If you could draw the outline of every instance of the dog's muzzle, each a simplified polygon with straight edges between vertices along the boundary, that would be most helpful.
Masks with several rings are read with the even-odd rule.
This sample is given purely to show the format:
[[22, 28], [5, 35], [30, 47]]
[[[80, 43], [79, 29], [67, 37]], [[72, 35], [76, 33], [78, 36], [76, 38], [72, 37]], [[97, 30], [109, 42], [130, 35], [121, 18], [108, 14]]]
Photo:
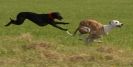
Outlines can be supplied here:
[[58, 19], [60, 20], [64, 19], [62, 18]]
[[58, 20], [62, 20], [64, 18], [60, 16], [59, 18], [58, 16]]
[[118, 25], [116, 26], [118, 27], [122, 27], [124, 25], [122, 24]]

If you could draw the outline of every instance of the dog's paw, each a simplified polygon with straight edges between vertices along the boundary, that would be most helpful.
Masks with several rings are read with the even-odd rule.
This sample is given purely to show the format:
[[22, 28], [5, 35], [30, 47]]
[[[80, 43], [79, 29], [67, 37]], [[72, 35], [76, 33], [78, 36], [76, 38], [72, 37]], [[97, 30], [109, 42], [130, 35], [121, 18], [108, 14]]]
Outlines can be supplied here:
[[71, 34], [67, 29], [66, 33], [72, 36], [74, 34]]
[[63, 29], [64, 31], [68, 31], [68, 29]]
[[101, 43], [104, 41], [98, 40], [94, 40], [94, 42]]
[[63, 23], [66, 24], [71, 24], [69, 23]]

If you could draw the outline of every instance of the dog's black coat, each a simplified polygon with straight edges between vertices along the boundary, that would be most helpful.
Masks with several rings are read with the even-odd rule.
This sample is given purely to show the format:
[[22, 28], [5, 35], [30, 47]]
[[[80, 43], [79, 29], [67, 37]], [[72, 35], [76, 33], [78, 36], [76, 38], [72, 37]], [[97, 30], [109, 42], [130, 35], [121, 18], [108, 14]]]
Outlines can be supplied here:
[[25, 19], [27, 19], [31, 21], [40, 26], [44, 26], [49, 24], [57, 28], [62, 30], [67, 31], [67, 29], [65, 29], [59, 26], [56, 25], [59, 24], [68, 24], [70, 23], [58, 22], [54, 21], [54, 19], [61, 20], [64, 18], [60, 15], [61, 14], [57, 12], [53, 12], [48, 14], [39, 14], [31, 12], [21, 12], [17, 15], [16, 20], [10, 19], [10, 22], [4, 26], [9, 26], [11, 24], [19, 25], [23, 24]]

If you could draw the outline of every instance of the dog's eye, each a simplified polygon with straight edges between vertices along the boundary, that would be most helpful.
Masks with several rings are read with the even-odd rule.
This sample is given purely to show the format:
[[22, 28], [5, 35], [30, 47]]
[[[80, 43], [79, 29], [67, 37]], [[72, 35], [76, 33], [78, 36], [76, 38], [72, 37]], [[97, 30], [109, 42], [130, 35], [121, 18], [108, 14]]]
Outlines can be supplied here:
[[117, 23], [119, 22], [114, 22]]

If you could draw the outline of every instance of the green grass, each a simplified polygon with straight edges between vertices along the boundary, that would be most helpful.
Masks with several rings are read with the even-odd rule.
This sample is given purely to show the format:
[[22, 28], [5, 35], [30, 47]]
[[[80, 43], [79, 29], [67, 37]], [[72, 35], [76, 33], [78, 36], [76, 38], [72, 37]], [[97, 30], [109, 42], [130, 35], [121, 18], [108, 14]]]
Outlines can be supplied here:
[[[70, 0], [72, 1], [66, 0], [13, 0], [0, 0], [0, 9], [1, 7], [0, 14], [0, 33], [0, 67], [133, 67], [133, 37], [132, 33], [133, 33], [132, 29], [133, 22], [132, 24], [133, 10], [133, 1], [131, 0]], [[24, 24], [20, 26], [12, 25], [8, 27], [4, 27], [4, 25], [8, 23], [11, 16], [14, 20], [18, 12], [24, 12], [22, 11], [27, 11], [39, 13], [48, 13], [54, 11], [59, 11], [62, 15], [64, 17], [64, 21], [70, 23], [70, 25], [64, 27], [69, 29], [72, 32], [76, 29], [80, 21], [84, 19], [89, 18], [95, 19], [99, 21], [104, 24], [113, 19], [117, 19], [121, 21], [124, 25], [122, 28], [113, 30], [109, 35], [104, 37], [103, 39], [104, 43], [94, 43], [91, 45], [86, 45], [82, 40], [78, 40], [78, 35], [74, 37], [69, 36], [66, 32], [56, 29], [49, 25], [45, 27], [39, 27], [28, 20], [26, 20]]]

